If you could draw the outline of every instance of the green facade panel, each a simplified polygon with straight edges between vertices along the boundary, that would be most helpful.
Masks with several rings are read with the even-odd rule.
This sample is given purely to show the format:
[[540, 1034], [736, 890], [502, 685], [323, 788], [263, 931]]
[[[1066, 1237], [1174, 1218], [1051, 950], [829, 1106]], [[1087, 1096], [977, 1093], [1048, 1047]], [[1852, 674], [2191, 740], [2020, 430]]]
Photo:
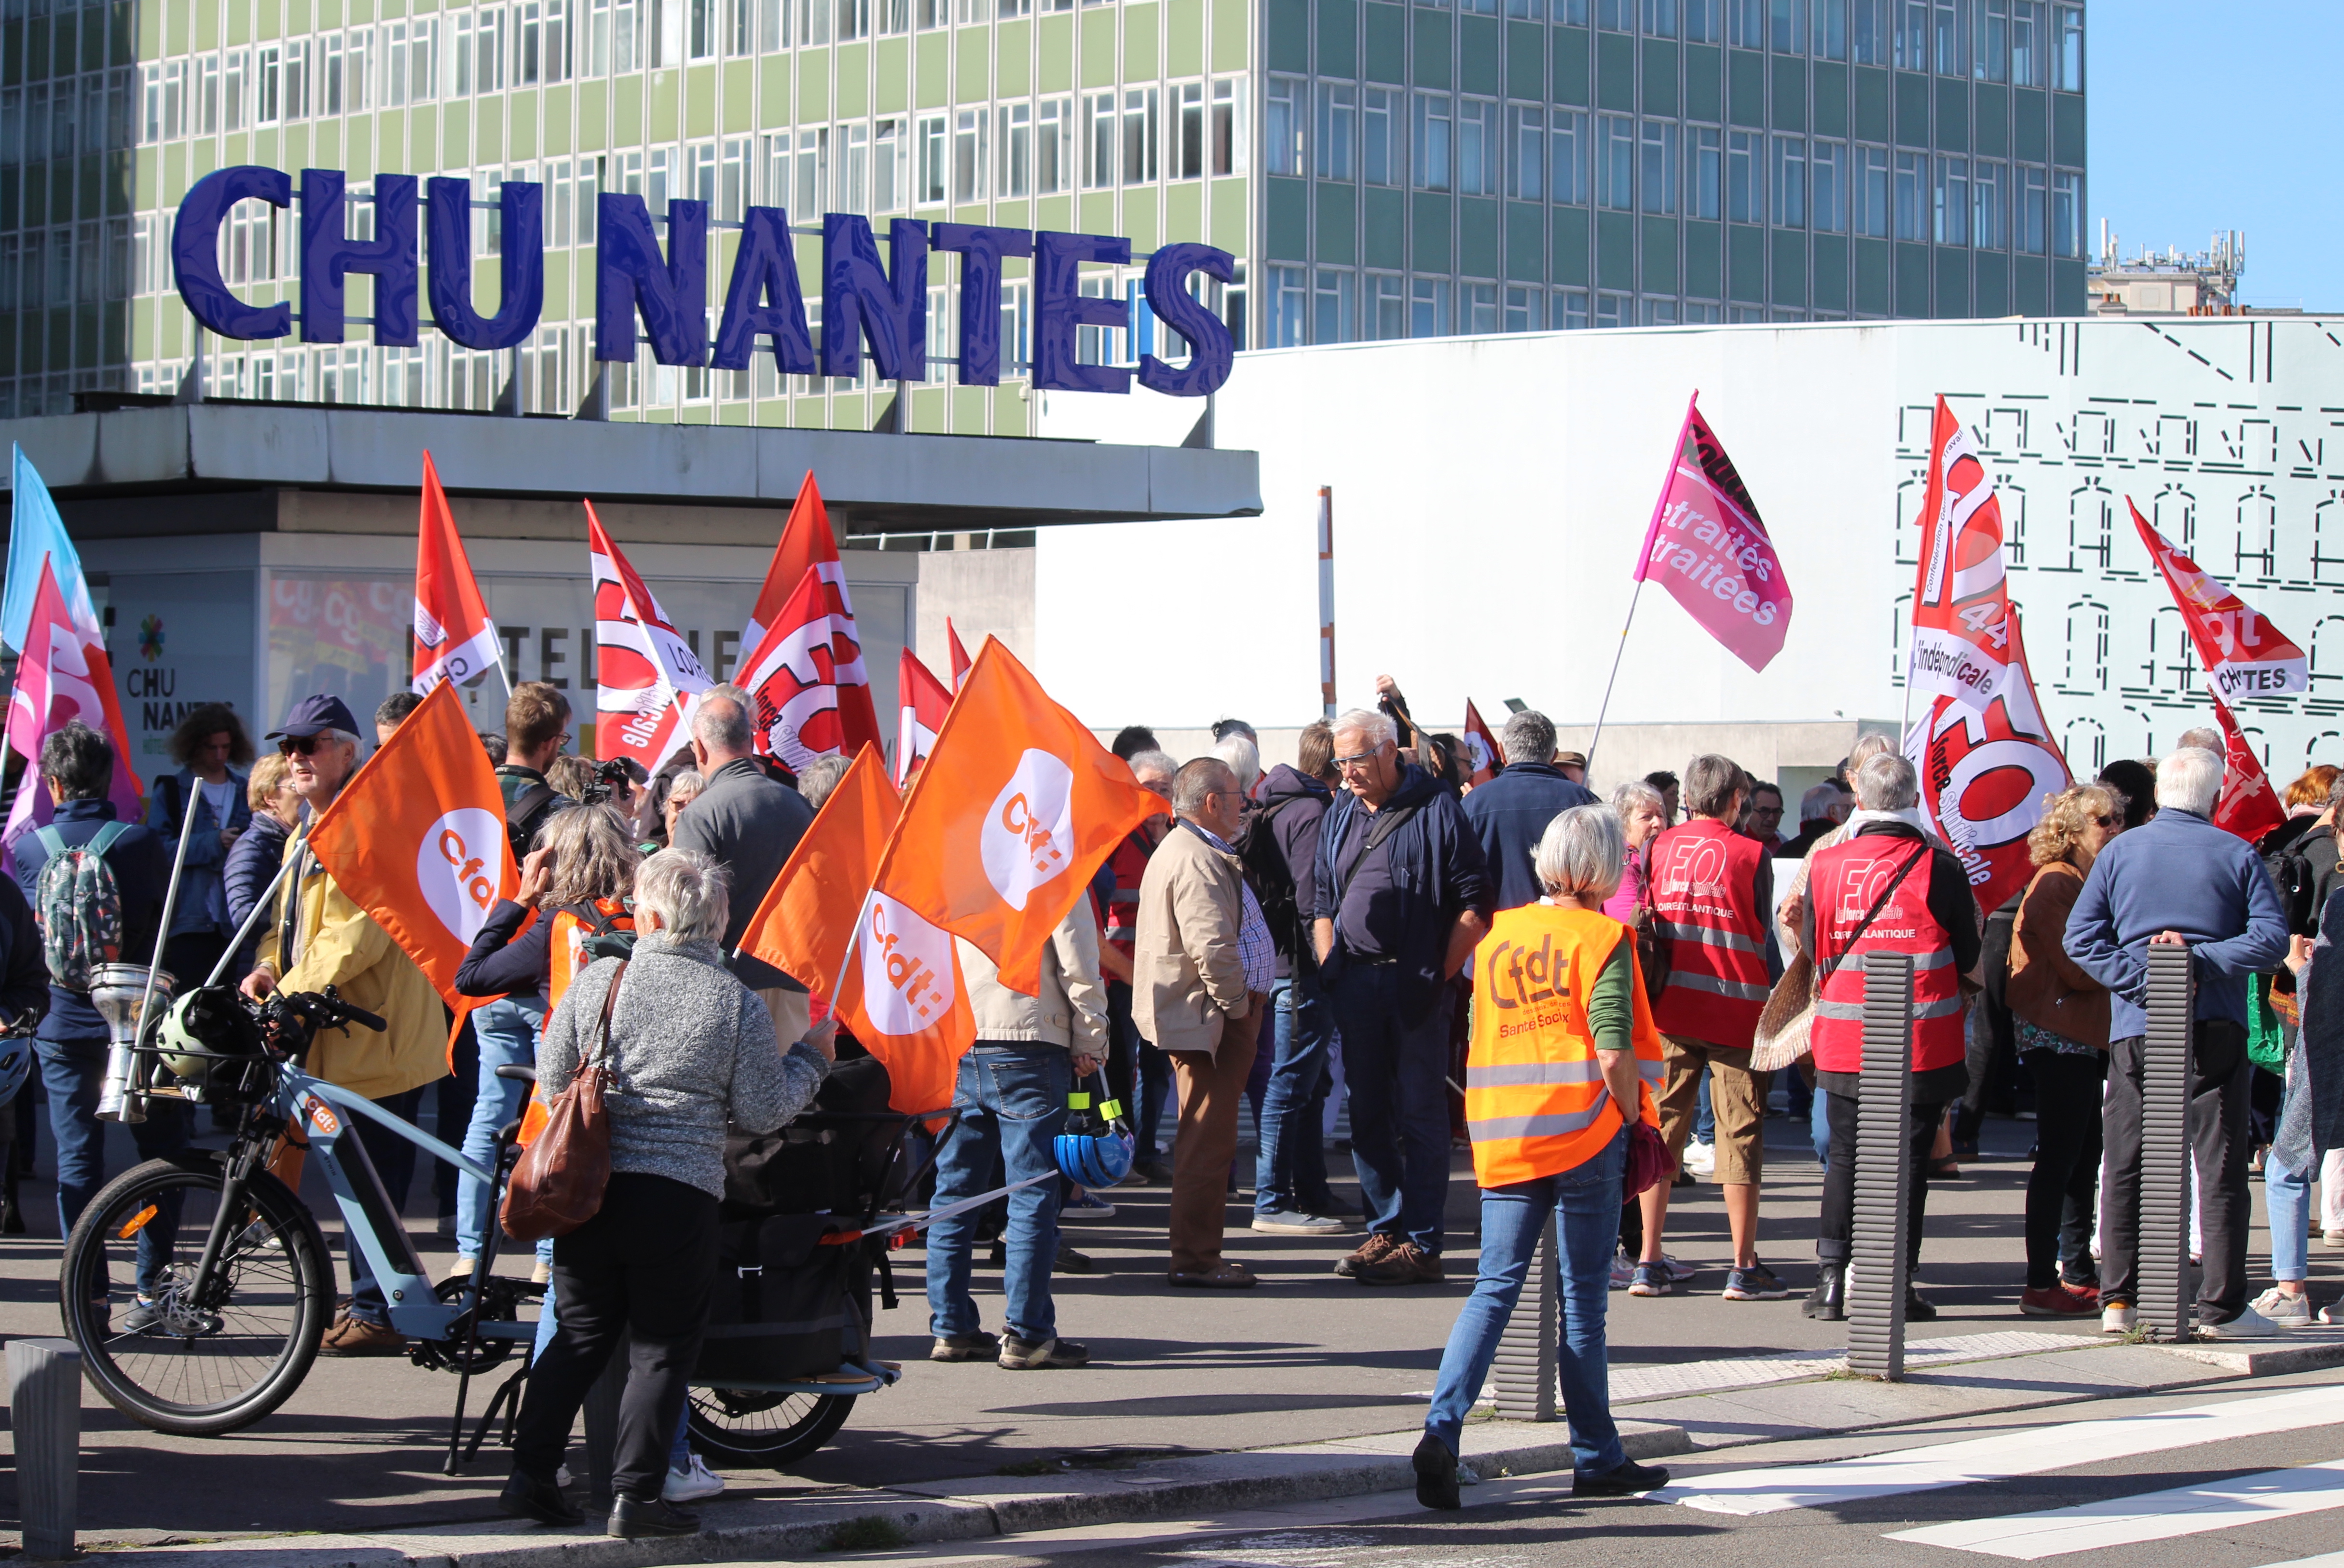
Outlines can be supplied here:
[[1936, 85], [1936, 116], [1935, 146], [1942, 152], [1965, 153], [1970, 149], [1970, 90], [1967, 83], [1955, 79], [1940, 79]]
[[1508, 22], [1506, 33], [1506, 91], [1513, 97], [1540, 103], [1547, 99], [1547, 66], [1545, 29], [1533, 23]]
[[1679, 73], [1679, 47], [1672, 42], [1648, 39], [1643, 45], [1641, 57], [1642, 108], [1645, 114], [1674, 116], [1680, 112]]
[[1684, 293], [1694, 297], [1715, 299], [1723, 297], [1723, 229], [1717, 222], [1688, 221], [1684, 226]]
[[2013, 279], [2016, 313], [2024, 316], [2040, 316], [2049, 313], [2050, 304], [2046, 261], [2038, 256], [2020, 256], [2013, 257]]
[[1890, 244], [1884, 240], [1861, 238], [1852, 241], [1852, 259], [1854, 310], [1865, 315], [1883, 316], [1890, 313], [1893, 303]]
[[1814, 237], [1812, 290], [1814, 308], [1819, 311], [1847, 311], [1848, 241], [1844, 236], [1818, 235]]
[[1582, 107], [1591, 102], [1589, 88], [1591, 56], [1590, 35], [1584, 27], [1557, 27], [1552, 30], [1551, 55], [1552, 65], [1552, 102]]
[[1967, 317], [1973, 313], [1970, 293], [1971, 253], [1965, 247], [1945, 246], [1936, 248], [1936, 273], [1934, 314], [1940, 318]]
[[[1161, 75], [1160, 25], [1159, 6], [1152, 2], [1144, 4], [1127, 4], [1124, 8], [1124, 75], [1126, 81], [1147, 81]], [[1005, 35], [1010, 32], [1012, 24], [1002, 24], [1000, 30]], [[1008, 95], [1016, 90], [1005, 85], [1002, 94]], [[1023, 52], [1022, 25], [1018, 47]]]
[[1310, 70], [1309, 0], [1262, 0], [1262, 15], [1265, 43], [1265, 63], [1269, 70], [1286, 73], [1306, 74]]
[[2087, 279], [2084, 264], [2078, 260], [2058, 260], [2052, 264], [2052, 296], [2048, 311], [2054, 316], [2071, 317], [2085, 315], [2086, 307]]
[[1264, 177], [1266, 260], [1301, 262], [1309, 259], [1308, 182], [1291, 178]]
[[1596, 279], [1598, 287], [1624, 291], [1635, 288], [1635, 253], [1636, 220], [1632, 214], [1605, 211], [1597, 214], [1596, 251]]
[[1457, 271], [1478, 277], [1495, 278], [1502, 274], [1502, 217], [1500, 202], [1494, 198], [1459, 197]]
[[1733, 49], [1727, 52], [1728, 109], [1732, 123], [1739, 126], [1762, 126], [1765, 124], [1765, 84], [1764, 55], [1753, 50]]
[[1316, 260], [1342, 265], [1358, 264], [1358, 216], [1359, 186], [1348, 183], [1328, 181], [1316, 183]]
[[1798, 230], [1772, 230], [1772, 300], [1778, 307], [1802, 309], [1807, 307], [1807, 236]]
[[2011, 314], [2010, 293], [2010, 260], [2006, 255], [1982, 251], [1975, 259], [1975, 314], [1981, 318], [1995, 319]]
[[[728, 133], [744, 132], [753, 128], [754, 79], [753, 61], [745, 60], [726, 61], [722, 70], [722, 128]], [[553, 118], [551, 102], [553, 90], [548, 89], [547, 128], [551, 131]], [[517, 122], [534, 120], [533, 108], [519, 111]], [[901, 56], [902, 39], [889, 41], [896, 45], [898, 60]], [[883, 59], [887, 51], [881, 49]]]
[[[803, 52], [798, 56], [797, 117], [801, 124], [825, 120], [830, 115], [829, 58], [826, 49]], [[632, 125], [624, 111], [626, 82], [621, 81], [619, 99], [621, 108], [613, 128], [621, 145], [642, 136], [638, 122]]]
[[1359, 15], [1361, 0], [1319, 0], [1317, 8], [1318, 71], [1322, 75], [1349, 79], [1359, 76]]
[[1930, 314], [1931, 265], [1931, 247], [1924, 244], [1898, 242], [1895, 246], [1895, 315], [1906, 317], [1925, 317]]
[[1248, 0], [1212, 0], [1212, 67], [1216, 72], [1247, 69], [1252, 60], [1251, 9]]
[[[1001, 96], [1012, 98], [1026, 96], [1034, 91], [1033, 80], [1032, 23], [1021, 20], [1002, 22], [996, 26], [993, 66]], [[841, 98], [844, 98], [844, 78], [849, 72], [844, 47], [841, 51]]]
[[[955, 75], [952, 101], [957, 105], [982, 103], [992, 97], [991, 62], [992, 30], [968, 27], [955, 34]], [[1105, 82], [1114, 81], [1111, 55], [1106, 67]], [[1090, 80], [1086, 72], [1086, 85], [1099, 85]], [[1106, 35], [1111, 45], [1111, 31]]]
[[1168, 74], [1176, 77], [1198, 75], [1205, 71], [1205, 0], [1169, 0], [1166, 7], [1167, 31], [1166, 45]]
[[1773, 126], [1787, 131], [1799, 132], [1808, 128], [1806, 65], [1804, 60], [1795, 55], [1778, 55], [1773, 58], [1773, 86], [1770, 122]]
[[2086, 160], [2086, 126], [2085, 102], [2080, 95], [2061, 92], [2052, 95], [2052, 111], [2054, 161], [2062, 165], [2082, 166]]
[[[1075, 18], [1064, 15], [1042, 17], [1038, 25], [1037, 69], [1041, 92], [1064, 92], [1075, 86]], [[943, 37], [931, 34], [919, 37], [924, 87], [930, 44], [936, 45], [935, 56], [941, 62]], [[924, 106], [932, 102], [923, 95]]]
[[1211, 244], [1243, 259], [1251, 253], [1248, 222], [1250, 210], [1249, 181], [1240, 178], [1213, 180], [1210, 188]]
[[1647, 293], [1671, 295], [1679, 293], [1679, 226], [1675, 219], [1646, 216], [1642, 221], [1641, 287]]
[[1446, 88], [1454, 85], [1451, 17], [1447, 11], [1420, 8], [1413, 11], [1413, 80], [1421, 86]]
[[1975, 149], [1981, 155], [2000, 157], [2008, 154], [2010, 109], [2008, 89], [1996, 85], [1982, 84], [1975, 88], [1974, 124], [1973, 127]]
[[1765, 229], [1756, 226], [1735, 224], [1727, 226], [1727, 297], [1735, 301], [1763, 305], [1765, 300]]
[[1688, 45], [1683, 49], [1683, 99], [1685, 115], [1696, 120], [1717, 122], [1724, 120], [1723, 65], [1723, 51], [1715, 45]]
[[880, 115], [900, 113], [909, 108], [910, 68], [909, 40], [900, 37], [880, 39], [875, 49], [877, 83], [876, 107]]
[[[1090, 88], [1114, 85], [1116, 79], [1116, 35], [1115, 10], [1102, 7], [1080, 14], [1081, 85]], [[972, 35], [982, 43], [983, 30], [973, 30]], [[965, 97], [956, 86], [956, 100]]]
[[1848, 135], [1849, 113], [1848, 67], [1834, 62], [1816, 61], [1812, 69], [1813, 130], [1818, 135], [1842, 138]]
[[1884, 143], [1891, 139], [1893, 128], [1892, 95], [1893, 79], [1885, 69], [1857, 67], [1852, 70], [1852, 133], [1856, 138]]
[[1459, 17], [1457, 31], [1457, 73], [1459, 89], [1470, 93], [1500, 96], [1506, 90], [1504, 83], [1503, 39], [1500, 24], [1492, 17], [1467, 15]]
[[1397, 84], [1407, 81], [1407, 9], [1399, 5], [1383, 4], [1379, 0], [1367, 0], [1363, 5], [1364, 76], [1370, 81]]
[[1415, 193], [1410, 200], [1410, 218], [1412, 266], [1420, 271], [1440, 273], [1454, 271], [1451, 239], [1452, 225], [1451, 198], [1443, 195]]
[[2013, 89], [2013, 156], [2034, 163], [2048, 161], [2048, 95], [2039, 90]]
[[1895, 120], [1894, 139], [1899, 146], [1926, 148], [1930, 138], [1930, 98], [1933, 84], [1929, 75], [1900, 71], [1895, 77]]
[[1506, 253], [1504, 276], [1512, 282], [1543, 283], [1546, 275], [1547, 209], [1536, 204], [1515, 202], [1507, 204], [1505, 217]]
[[1367, 266], [1397, 270], [1407, 266], [1407, 196], [1397, 188], [1369, 186], [1363, 189], [1362, 237], [1362, 261]]
[[1210, 243], [1204, 215], [1205, 185], [1197, 181], [1182, 181], [1167, 187], [1165, 208], [1165, 239], [1171, 243]]
[[1631, 35], [1603, 31], [1596, 35], [1596, 84], [1598, 106], [1608, 111], [1632, 112], [1636, 106], [1636, 40]]

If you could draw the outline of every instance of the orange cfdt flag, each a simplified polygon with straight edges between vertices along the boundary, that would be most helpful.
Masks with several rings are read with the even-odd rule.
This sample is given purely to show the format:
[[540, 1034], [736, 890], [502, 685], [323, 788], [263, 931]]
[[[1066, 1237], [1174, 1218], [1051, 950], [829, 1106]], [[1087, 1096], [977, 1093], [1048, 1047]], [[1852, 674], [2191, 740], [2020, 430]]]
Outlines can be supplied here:
[[309, 847], [342, 891], [359, 904], [424, 971], [451, 1007], [466, 1006], [454, 989], [456, 971], [496, 902], [516, 891], [519, 876], [509, 849], [501, 795], [491, 766], [453, 683], [443, 681], [432, 690], [318, 819], [309, 835]]
[[997, 964], [1004, 985], [1030, 995], [1039, 988], [1039, 953], [1106, 857], [1139, 823], [1167, 809], [1076, 717], [1051, 700], [1030, 673], [995, 638], [986, 638], [905, 804], [874, 884], [874, 891], [970, 942]]
[[741, 950], [796, 978], [820, 1000], [834, 1006], [834, 988], [845, 956], [857, 913], [867, 894], [901, 809], [901, 799], [876, 749], [865, 745], [803, 835], [743, 932]]

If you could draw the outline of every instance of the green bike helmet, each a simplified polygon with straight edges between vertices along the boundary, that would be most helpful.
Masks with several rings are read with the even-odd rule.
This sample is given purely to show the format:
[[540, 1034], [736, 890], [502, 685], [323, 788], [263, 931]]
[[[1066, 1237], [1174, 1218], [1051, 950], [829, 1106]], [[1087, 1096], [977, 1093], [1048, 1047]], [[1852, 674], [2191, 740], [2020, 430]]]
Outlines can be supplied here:
[[183, 1081], [204, 1082], [217, 1056], [258, 1057], [265, 1053], [258, 1025], [233, 988], [220, 986], [197, 989], [177, 1000], [166, 1016], [156, 1040], [165, 1065]]

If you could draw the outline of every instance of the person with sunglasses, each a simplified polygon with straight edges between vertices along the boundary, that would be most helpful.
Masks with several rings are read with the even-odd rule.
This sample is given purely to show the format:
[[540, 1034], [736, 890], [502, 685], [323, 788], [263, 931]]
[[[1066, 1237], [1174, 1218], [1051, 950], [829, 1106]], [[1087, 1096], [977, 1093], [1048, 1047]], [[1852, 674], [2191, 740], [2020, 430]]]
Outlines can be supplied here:
[[2015, 1018], [2019, 1050], [2036, 1086], [2037, 1150], [2024, 1209], [2027, 1276], [2019, 1308], [2028, 1317], [2086, 1317], [2098, 1311], [2098, 1279], [2089, 1251], [2102, 1145], [2102, 1090], [2107, 1070], [2111, 1004], [2107, 989], [2066, 955], [2064, 944], [2070, 915], [2095, 859], [2125, 823], [2113, 792], [2097, 785], [2077, 785], [2049, 798], [2027, 844], [2036, 871], [2021, 900], [2013, 937], [2006, 996]]

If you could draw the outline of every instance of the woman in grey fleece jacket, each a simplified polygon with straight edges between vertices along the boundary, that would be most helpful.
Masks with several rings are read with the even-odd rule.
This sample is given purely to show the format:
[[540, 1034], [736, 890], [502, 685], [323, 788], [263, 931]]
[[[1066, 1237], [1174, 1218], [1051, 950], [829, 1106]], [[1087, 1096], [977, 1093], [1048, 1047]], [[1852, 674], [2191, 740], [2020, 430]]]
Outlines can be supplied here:
[[597, 1051], [605, 998], [617, 984], [608, 1050], [611, 1175], [600, 1211], [554, 1245], [553, 1277], [561, 1312], [555, 1337], [532, 1370], [519, 1424], [514, 1470], [500, 1501], [507, 1513], [553, 1524], [579, 1519], [554, 1483], [576, 1412], [623, 1332], [631, 1331], [631, 1367], [620, 1411], [609, 1533], [623, 1537], [695, 1532], [698, 1519], [661, 1501], [670, 1450], [707, 1317], [715, 1267], [727, 1122], [754, 1133], [776, 1130], [810, 1103], [830, 1069], [830, 1025], [781, 1050], [765, 1004], [727, 971], [715, 939], [727, 926], [727, 877], [710, 858], [690, 849], [667, 849], [642, 863], [635, 882], [638, 936], [631, 960], [599, 960], [575, 980], [546, 1022], [537, 1059], [538, 1081], [549, 1096], [561, 1092]]

